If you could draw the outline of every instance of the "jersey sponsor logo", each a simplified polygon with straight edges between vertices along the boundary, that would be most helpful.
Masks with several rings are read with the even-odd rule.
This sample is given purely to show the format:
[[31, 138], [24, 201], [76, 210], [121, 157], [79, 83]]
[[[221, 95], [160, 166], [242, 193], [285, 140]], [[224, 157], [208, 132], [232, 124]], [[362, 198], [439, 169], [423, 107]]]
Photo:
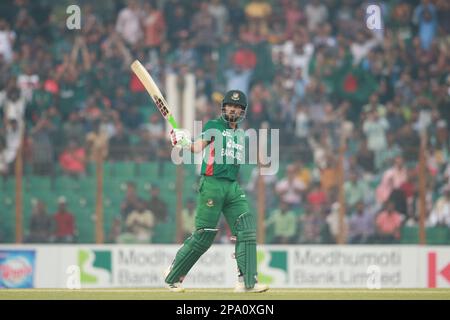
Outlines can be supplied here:
[[222, 135], [225, 137], [233, 138], [233, 133], [227, 130], [223, 130], [225, 131], [222, 131]]
[[[221, 154], [222, 158], [224, 156], [232, 159], [236, 159], [238, 162], [242, 162], [243, 160], [243, 153], [238, 151], [239, 152], [234, 152], [234, 150], [228, 149], [223, 149], [221, 150]], [[228, 161], [227, 163], [229, 163]]]
[[228, 141], [226, 145], [227, 149], [233, 149], [231, 148], [238, 149], [240, 151], [244, 151], [244, 146], [238, 143], [236, 143], [233, 141]]

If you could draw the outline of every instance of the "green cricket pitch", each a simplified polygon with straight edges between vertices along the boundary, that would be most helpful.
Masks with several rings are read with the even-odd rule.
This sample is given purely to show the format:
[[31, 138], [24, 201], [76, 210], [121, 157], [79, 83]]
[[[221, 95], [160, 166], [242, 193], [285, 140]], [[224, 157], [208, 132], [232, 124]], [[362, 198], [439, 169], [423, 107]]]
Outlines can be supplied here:
[[427, 299], [438, 300], [450, 300], [450, 289], [375, 289], [373, 290], [363, 289], [271, 289], [264, 293], [235, 293], [230, 289], [192, 289], [186, 288], [186, 292], [182, 293], [172, 293], [165, 289], [161, 288], [142, 289], [138, 288], [116, 288], [112, 289], [82, 289], [78, 290], [62, 289], [0, 289], [0, 300], [25, 300], [29, 299], [38, 300], [150, 300], [379, 300], [423, 300]]

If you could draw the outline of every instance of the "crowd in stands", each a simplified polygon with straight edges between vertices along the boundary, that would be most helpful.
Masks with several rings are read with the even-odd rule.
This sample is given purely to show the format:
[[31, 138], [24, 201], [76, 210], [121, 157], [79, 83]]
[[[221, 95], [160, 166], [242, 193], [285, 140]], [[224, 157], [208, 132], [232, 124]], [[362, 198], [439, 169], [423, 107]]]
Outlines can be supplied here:
[[[93, 2], [81, 1], [81, 30], [69, 30], [66, 25], [66, 4], [24, 0], [9, 0], [0, 2], [0, 172], [5, 178], [11, 177], [22, 134], [24, 160], [33, 175], [82, 177], [86, 175], [87, 165], [100, 159], [105, 161], [164, 162], [170, 159], [170, 147], [164, 119], [157, 114], [148, 114], [149, 100], [145, 90], [130, 70], [132, 59], [140, 59], [164, 92], [166, 75], [192, 73], [196, 80], [196, 119], [206, 121], [218, 115], [220, 94], [237, 87], [249, 96], [249, 108], [242, 128], [259, 128], [263, 126], [280, 130], [280, 153], [282, 160], [290, 163], [282, 177], [265, 176], [267, 228], [272, 228], [276, 243], [335, 243], [339, 232], [339, 152], [344, 145], [345, 234], [349, 243], [399, 242], [402, 226], [416, 226], [419, 218], [419, 174], [420, 144], [425, 145], [427, 226], [450, 226], [450, 148], [449, 144], [450, 94], [450, 3], [446, 0], [379, 0], [383, 22], [381, 30], [368, 30], [365, 7], [371, 2], [356, 0], [261, 0], [163, 1], [141, 0]], [[167, 213], [156, 189], [150, 204], [138, 198], [129, 183], [119, 217], [113, 225], [111, 239], [126, 242], [151, 242], [153, 228], [167, 217]], [[54, 216], [59, 232], [48, 231], [52, 228], [51, 218], [40, 219], [30, 227], [30, 239], [38, 239], [47, 233], [59, 239], [76, 238], [75, 226], [70, 227], [63, 205], [61, 216]], [[194, 209], [191, 202], [183, 216], [187, 235], [192, 229], [190, 214]], [[252, 174], [246, 190], [255, 197], [257, 175]], [[45, 204], [37, 202], [33, 216], [46, 216]]]
[[58, 209], [51, 217], [47, 211], [46, 204], [40, 200], [36, 200], [33, 209], [30, 221], [29, 231], [25, 238], [25, 242], [36, 243], [73, 243], [77, 241], [77, 232], [74, 214], [69, 211], [67, 207], [67, 200], [63, 197], [58, 197]]

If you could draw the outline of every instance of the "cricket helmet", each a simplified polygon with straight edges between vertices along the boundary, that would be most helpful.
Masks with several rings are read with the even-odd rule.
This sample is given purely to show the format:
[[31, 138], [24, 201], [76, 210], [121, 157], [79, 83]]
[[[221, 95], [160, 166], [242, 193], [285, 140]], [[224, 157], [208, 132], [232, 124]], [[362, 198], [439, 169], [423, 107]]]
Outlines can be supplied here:
[[243, 111], [243, 113], [233, 122], [238, 122], [242, 121], [245, 117], [246, 116], [247, 104], [247, 98], [245, 94], [241, 91], [239, 90], [229, 90], [225, 95], [222, 101], [221, 107], [222, 111], [222, 118], [226, 120], [226, 121], [230, 121], [228, 117], [225, 113], [225, 105], [229, 104], [234, 105], [238, 105], [242, 107]]

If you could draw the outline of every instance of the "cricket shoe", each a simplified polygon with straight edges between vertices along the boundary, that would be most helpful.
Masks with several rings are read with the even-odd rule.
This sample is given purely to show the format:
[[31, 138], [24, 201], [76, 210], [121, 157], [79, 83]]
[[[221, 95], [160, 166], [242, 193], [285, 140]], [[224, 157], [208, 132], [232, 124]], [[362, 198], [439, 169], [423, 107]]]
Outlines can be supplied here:
[[185, 290], [182, 286], [180, 282], [176, 282], [178, 283], [168, 284], [167, 285], [167, 289], [168, 287], [169, 291], [179, 293], [185, 292]]
[[[174, 283], [168, 283], [166, 284], [169, 291], [174, 292], [180, 293], [185, 292], [185, 290], [182, 286], [181, 282], [178, 282]], [[168, 267], [164, 273], [164, 280], [170, 272], [172, 267], [172, 265]]]
[[269, 287], [268, 285], [256, 283], [253, 288], [246, 288], [244, 283], [242, 282], [237, 282], [237, 283], [234, 290], [235, 293], [261, 293], [266, 291], [270, 288]]

